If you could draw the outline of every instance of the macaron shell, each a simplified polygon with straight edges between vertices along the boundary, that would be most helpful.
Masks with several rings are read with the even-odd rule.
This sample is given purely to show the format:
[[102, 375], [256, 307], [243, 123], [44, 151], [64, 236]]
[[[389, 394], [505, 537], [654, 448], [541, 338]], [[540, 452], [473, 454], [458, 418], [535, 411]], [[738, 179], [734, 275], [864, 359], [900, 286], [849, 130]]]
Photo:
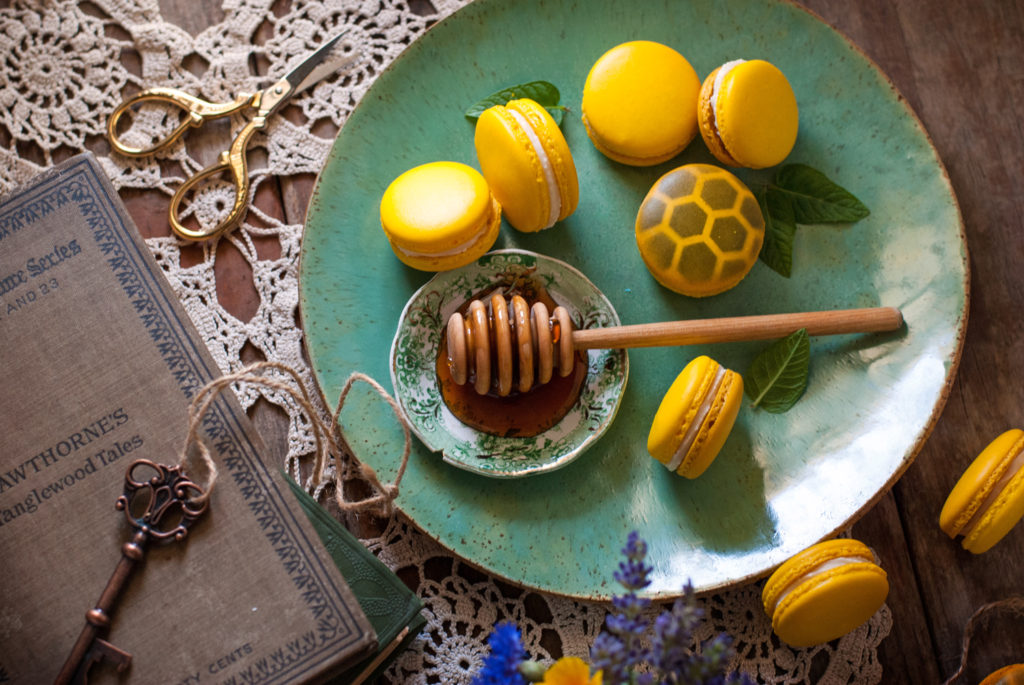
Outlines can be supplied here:
[[421, 252], [437, 252], [450, 250], [467, 241], [476, 238], [483, 218], [490, 210], [490, 191], [484, 178], [473, 168], [457, 162], [436, 162], [415, 167], [398, 176], [387, 188], [382, 198], [380, 209], [382, 226], [390, 239], [407, 248]]
[[993, 503], [984, 513], [975, 528], [962, 540], [962, 547], [975, 554], [980, 554], [987, 551], [1004, 537], [1024, 516], [1024, 469], [1013, 477]]
[[719, 365], [709, 357], [702, 355], [690, 361], [678, 375], [664, 395], [658, 409], [655, 414], [648, 437], [647, 448], [652, 457], [664, 464], [668, 464], [676, 452], [696, 414], [704, 395], [709, 391]]
[[399, 249], [395, 249], [396, 245], [394, 241], [390, 241], [396, 257], [406, 265], [418, 270], [435, 272], [450, 270], [464, 266], [477, 260], [491, 249], [498, 237], [501, 225], [501, 206], [494, 198], [490, 199], [491, 210], [485, 217], [477, 237], [469, 244], [465, 246], [454, 254], [422, 255], [411, 255], [405, 254]]
[[742, 166], [735, 159], [731, 157], [725, 149], [715, 129], [714, 112], [711, 97], [714, 90], [714, 83], [720, 68], [716, 68], [705, 78], [700, 91], [698, 110], [698, 123], [701, 136], [713, 156], [727, 166], [736, 167]]
[[380, 206], [381, 226], [397, 257], [412, 268], [430, 271], [449, 269], [469, 263], [487, 251], [497, 239], [501, 210], [481, 173], [470, 166], [457, 162], [440, 161], [417, 166], [398, 176], [383, 193]]
[[[960, 534], [974, 516], [1016, 456], [1024, 447], [1024, 431], [1012, 429], [996, 437], [971, 463], [952, 489], [940, 513], [939, 526], [952, 539]], [[1001, 500], [1008, 500], [999, 509], [1010, 515], [1022, 505], [1016, 500], [1024, 497], [1021, 491], [1021, 473], [1007, 487]]]
[[[706, 356], [700, 356], [691, 361], [680, 373], [663, 397], [652, 423], [648, 438], [647, 448], [652, 457], [663, 464], [669, 465], [698, 415], [705, 398], [713, 389], [721, 365]], [[693, 480], [701, 475], [713, 461], [723, 446], [735, 423], [742, 401], [742, 378], [735, 372], [726, 368], [711, 407], [704, 417], [692, 444], [676, 470], [677, 474]]]
[[776, 608], [772, 621], [773, 629], [780, 639], [795, 647], [807, 647], [828, 642], [850, 632], [870, 619], [884, 603], [889, 591], [887, 576], [884, 570], [869, 561], [841, 565], [817, 575], [793, 589]]
[[578, 206], [579, 191], [578, 176], [571, 151], [560, 128], [551, 115], [544, 107], [530, 99], [519, 99], [507, 103], [506, 107], [514, 109], [524, 115], [531, 124], [537, 137], [541, 142], [557, 181], [561, 204], [558, 220], [562, 221], [572, 214]]
[[860, 557], [873, 560], [874, 556], [870, 548], [859, 540], [844, 538], [837, 538], [820, 542], [800, 552], [784, 562], [771, 574], [762, 591], [762, 600], [766, 613], [771, 615], [780, 595], [798, 578], [821, 564], [834, 559], [846, 557]]
[[483, 174], [502, 208], [506, 218], [513, 227], [521, 231], [532, 232], [540, 230], [546, 226], [550, 210], [550, 203], [542, 165], [527, 135], [513, 116], [504, 106], [496, 106], [483, 111], [477, 122], [474, 139], [477, 157]]
[[611, 48], [598, 59], [591, 69], [584, 85], [582, 101], [582, 116], [589, 136], [597, 149], [615, 161], [636, 166], [648, 166], [667, 161], [681, 152], [697, 134], [696, 110], [700, 81], [692, 65], [679, 53], [670, 47], [651, 41], [631, 41]]
[[715, 119], [717, 132], [726, 153], [740, 165], [752, 168], [763, 168], [780, 164], [788, 155], [796, 141], [798, 126], [798, 109], [795, 95], [787, 79], [777, 67], [763, 60], [750, 60], [737, 65], [728, 71], [721, 83], [716, 103], [717, 115]]
[[743, 394], [743, 383], [741, 375], [727, 369], [714, 404], [709, 412], [689, 454], [677, 471], [681, 475], [691, 479], [699, 477], [710, 465], [720, 452], [734, 425], [741, 405]]

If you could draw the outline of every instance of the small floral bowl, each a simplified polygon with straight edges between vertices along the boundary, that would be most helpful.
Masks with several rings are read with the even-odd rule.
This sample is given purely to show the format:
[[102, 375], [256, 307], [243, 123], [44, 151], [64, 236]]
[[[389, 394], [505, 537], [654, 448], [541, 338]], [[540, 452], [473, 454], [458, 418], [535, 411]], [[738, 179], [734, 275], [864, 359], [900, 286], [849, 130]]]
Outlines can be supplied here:
[[523, 250], [506, 249], [490, 252], [468, 266], [437, 274], [413, 295], [402, 312], [391, 350], [391, 375], [398, 402], [415, 435], [431, 450], [441, 452], [445, 461], [459, 468], [495, 478], [515, 478], [552, 471], [572, 462], [603, 435], [616, 415], [628, 378], [628, 359], [623, 349], [587, 351], [587, 373], [578, 399], [561, 421], [534, 437], [504, 437], [482, 432], [459, 421], [445, 404], [437, 378], [436, 365], [443, 333], [449, 316], [477, 294], [499, 283], [509, 283], [527, 276], [541, 283], [556, 303], [564, 306], [582, 329], [619, 325], [619, 319], [610, 302], [581, 272], [562, 261]]

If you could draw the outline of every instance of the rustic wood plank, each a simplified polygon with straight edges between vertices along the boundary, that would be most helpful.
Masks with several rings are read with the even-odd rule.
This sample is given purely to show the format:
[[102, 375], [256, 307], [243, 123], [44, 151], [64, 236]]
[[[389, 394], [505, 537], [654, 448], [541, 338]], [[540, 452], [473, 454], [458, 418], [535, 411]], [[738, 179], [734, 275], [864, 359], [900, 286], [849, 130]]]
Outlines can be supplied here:
[[880, 645], [878, 655], [883, 668], [883, 682], [902, 683], [936, 683], [941, 681], [926, 609], [923, 603], [914, 561], [909, 553], [896, 500], [890, 491], [852, 527], [852, 536], [869, 545], [878, 555], [880, 564], [887, 572], [891, 588], [887, 603], [892, 614], [893, 625], [890, 634]]

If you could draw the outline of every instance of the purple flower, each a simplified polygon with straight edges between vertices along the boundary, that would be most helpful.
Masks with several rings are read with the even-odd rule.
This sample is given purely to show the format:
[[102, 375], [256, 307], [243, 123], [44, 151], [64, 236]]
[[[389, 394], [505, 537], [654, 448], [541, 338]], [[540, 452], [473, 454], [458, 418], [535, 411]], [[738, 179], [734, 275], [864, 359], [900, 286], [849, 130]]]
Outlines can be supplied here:
[[521, 637], [518, 629], [512, 622], [502, 622], [497, 624], [488, 640], [491, 652], [484, 660], [483, 666], [471, 681], [471, 685], [526, 685], [526, 681], [518, 670], [519, 665], [524, 659], [526, 654], [521, 642]]
[[[624, 558], [613, 577], [627, 590], [625, 594], [613, 597], [612, 603], [615, 611], [606, 618], [605, 629], [596, 639], [591, 654], [592, 666], [602, 669], [606, 685], [633, 683], [640, 685], [688, 683], [707, 685], [724, 685], [746, 681], [725, 673], [733, 654], [729, 637], [722, 635], [702, 645], [696, 644], [693, 633], [704, 617], [704, 610], [698, 605], [691, 585], [687, 584], [682, 597], [655, 619], [649, 649], [642, 649], [641, 644], [651, 625], [644, 614], [651, 604], [649, 599], [636, 596], [636, 592], [649, 586], [653, 567], [646, 564], [647, 545], [634, 530], [629, 535], [622, 553]], [[641, 664], [649, 668], [639, 674]]]
[[630, 682], [630, 675], [636, 666], [642, 663], [646, 655], [640, 643], [650, 624], [644, 613], [650, 607], [650, 600], [636, 596], [635, 591], [647, 587], [650, 583], [648, 576], [653, 569], [644, 563], [647, 551], [646, 544], [634, 530], [629, 536], [622, 552], [627, 559], [620, 563], [614, 577], [627, 591], [625, 595], [613, 597], [612, 604], [616, 611], [607, 617], [604, 631], [596, 639], [591, 651], [592, 668], [602, 670], [603, 682], [612, 684]]
[[[680, 599], [676, 600], [670, 609], [659, 614], [653, 623], [647, 618], [651, 600], [635, 594], [649, 586], [653, 567], [646, 564], [647, 545], [635, 530], [629, 534], [626, 545], [622, 550], [625, 560], [620, 563], [614, 577], [626, 590], [625, 594], [612, 597], [613, 609], [591, 648], [591, 672], [601, 671], [602, 682], [606, 685], [730, 685], [752, 682], [747, 676], [726, 673], [734, 654], [729, 637], [723, 634], [700, 644], [694, 637], [694, 632], [704, 618], [704, 610], [697, 602], [692, 586], [687, 584]], [[517, 629], [511, 623], [499, 623], [488, 641], [492, 652], [484, 661], [483, 669], [472, 679], [472, 685], [526, 685], [519, 668], [526, 655]], [[650, 649], [642, 646], [649, 631], [653, 633], [650, 637]], [[539, 666], [534, 661], [527, 665]]]
[[691, 584], [684, 586], [684, 596], [675, 601], [670, 610], [660, 614], [655, 621], [648, 662], [666, 677], [663, 683], [700, 683], [704, 685], [727, 685], [750, 682], [745, 678], [735, 675], [726, 675], [733, 652], [730, 639], [727, 635], [721, 634], [702, 644], [696, 644], [693, 634], [704, 617], [704, 609], [698, 605]]
[[630, 666], [633, 661], [628, 654], [628, 650], [622, 639], [608, 632], [601, 632], [595, 639], [591, 649], [591, 665], [594, 670], [600, 670], [602, 674], [602, 682], [614, 684], [628, 682]]
[[650, 585], [649, 575], [653, 568], [643, 563], [647, 552], [647, 546], [645, 541], [641, 539], [636, 531], [632, 531], [628, 537], [626, 546], [621, 550], [626, 560], [620, 563], [618, 569], [613, 575], [614, 579], [629, 591], [641, 590]]

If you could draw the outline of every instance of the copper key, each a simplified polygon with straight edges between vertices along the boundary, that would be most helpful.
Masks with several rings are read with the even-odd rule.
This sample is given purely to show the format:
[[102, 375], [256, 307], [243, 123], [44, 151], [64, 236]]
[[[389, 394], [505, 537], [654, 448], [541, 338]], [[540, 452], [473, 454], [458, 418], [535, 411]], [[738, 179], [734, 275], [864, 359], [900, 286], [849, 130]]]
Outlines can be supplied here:
[[[88, 672], [94, 664], [106, 661], [116, 666], [118, 671], [125, 671], [131, 663], [131, 655], [100, 637], [109, 627], [113, 608], [132, 571], [144, 558], [146, 544], [151, 540], [161, 542], [182, 540], [186, 537], [189, 527], [207, 510], [208, 501], [202, 498], [203, 490], [185, 476], [180, 466], [171, 467], [146, 460], [137, 460], [131, 464], [126, 472], [124, 490], [115, 503], [116, 509], [123, 511], [129, 524], [135, 531], [131, 540], [121, 547], [122, 556], [95, 607], [86, 613], [86, 624], [54, 683], [83, 685], [88, 682]], [[136, 479], [137, 469], [154, 472], [154, 476], [142, 481]]]

